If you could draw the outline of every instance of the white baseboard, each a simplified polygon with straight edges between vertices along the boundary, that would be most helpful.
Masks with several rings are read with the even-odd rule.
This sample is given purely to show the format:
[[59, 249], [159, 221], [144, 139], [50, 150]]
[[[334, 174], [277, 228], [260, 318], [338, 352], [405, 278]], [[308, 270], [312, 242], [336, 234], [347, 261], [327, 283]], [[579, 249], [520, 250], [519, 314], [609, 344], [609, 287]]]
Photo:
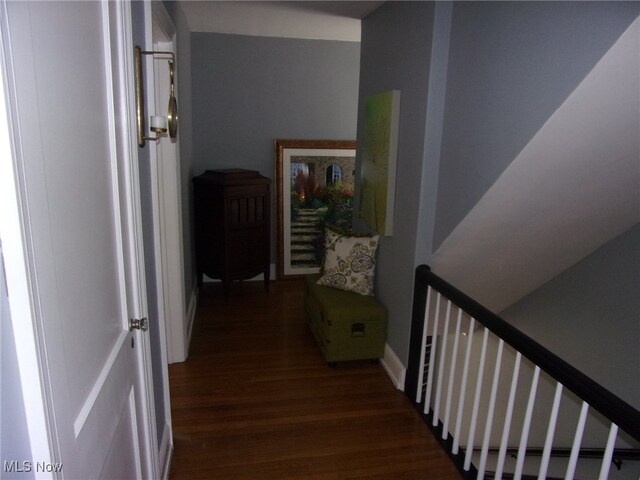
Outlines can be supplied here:
[[163, 480], [167, 480], [169, 477], [170, 466], [172, 457], [173, 450], [173, 446], [170, 440], [171, 434], [169, 423], [165, 423], [160, 447], [159, 450], [159, 462], [162, 468], [161, 477]]
[[381, 364], [394, 385], [399, 390], [404, 391], [406, 369], [395, 353], [389, 345], [385, 344], [384, 356], [380, 361]]
[[199, 292], [197, 281], [194, 280], [193, 284], [193, 288], [190, 297], [189, 304], [187, 312], [187, 330], [185, 350], [185, 360], [188, 355], [192, 335], [197, 303]]

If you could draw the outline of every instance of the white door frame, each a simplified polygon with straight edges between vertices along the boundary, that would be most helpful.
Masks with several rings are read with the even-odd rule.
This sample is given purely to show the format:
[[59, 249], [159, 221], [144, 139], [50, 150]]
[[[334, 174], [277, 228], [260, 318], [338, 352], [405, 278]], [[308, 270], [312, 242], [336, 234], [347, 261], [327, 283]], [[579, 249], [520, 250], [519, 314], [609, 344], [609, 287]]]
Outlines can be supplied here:
[[[159, 141], [156, 148], [150, 148], [152, 180], [154, 219], [155, 252], [158, 298], [163, 300], [162, 308], [167, 350], [166, 355], [168, 363], [182, 362], [187, 359], [189, 329], [186, 302], [184, 274], [181, 196], [181, 184], [179, 146], [180, 133], [174, 143], [166, 137]], [[153, 2], [147, 32], [155, 32], [151, 39], [155, 49], [177, 53], [177, 44], [176, 31], [171, 19], [161, 2]], [[150, 114], [166, 115], [169, 87], [168, 67], [165, 62], [153, 62], [152, 71], [148, 70], [146, 90], [156, 95], [147, 94], [147, 100]], [[177, 75], [175, 81], [177, 88]]]
[[[166, 254], [167, 250], [165, 213], [162, 200], [169, 188], [160, 181], [163, 177], [163, 162], [158, 157], [158, 148], [166, 148], [169, 140], [165, 138], [156, 144], [149, 142], [150, 177], [153, 224], [154, 266], [156, 282], [157, 314], [157, 325], [159, 329], [161, 363], [163, 383], [167, 388], [164, 389], [164, 410], [165, 426], [157, 426], [163, 428], [160, 445], [157, 445], [158, 457], [158, 471], [163, 479], [168, 477], [173, 447], [173, 443], [169, 385], [168, 364], [171, 360], [171, 345], [167, 337], [168, 323], [172, 310], [185, 297], [179, 295], [181, 291], [175, 287], [173, 283], [168, 283]], [[168, 69], [166, 61], [154, 61], [149, 57], [144, 59], [145, 96], [144, 100], [147, 107], [147, 118], [154, 114], [166, 116], [166, 110], [156, 107], [158, 90], [156, 69], [162, 66], [167, 70], [165, 81], [167, 85], [166, 91], [168, 100]], [[163, 24], [173, 27], [164, 7], [161, 2], [144, 2], [145, 44], [149, 50], [156, 50], [154, 35], [154, 23], [159, 10], [166, 18]], [[167, 158], [175, 166], [180, 165], [176, 158]], [[180, 236], [179, 252], [182, 253], [181, 234]], [[174, 144], [169, 144], [173, 151], [177, 150]], [[172, 45], [165, 50], [175, 51]]]
[[[26, 232], [19, 199], [24, 197], [20, 157], [22, 153], [18, 147], [14, 151], [12, 139], [16, 134], [13, 123], [8, 121], [11, 115], [10, 101], [16, 99], [10, 95], [5, 97], [8, 87], [7, 77], [13, 76], [13, 66], [10, 58], [5, 57], [5, 49], [9, 47], [7, 5], [3, 1], [0, 5], [0, 57], [1, 82], [0, 89], [0, 205], [0, 236], [2, 240], [7, 288], [10, 301], [9, 307], [16, 348], [16, 352], [31, 450], [33, 457], [52, 464], [59, 455], [50, 439], [55, 433], [55, 427], [49, 415], [48, 397], [45, 391], [49, 384], [48, 379], [41, 376], [41, 364], [47, 360], [42, 358], [39, 343], [42, 333], [42, 326], [38, 320], [37, 307], [32, 296], [32, 287], [33, 277], [27, 254], [27, 246], [23, 240]], [[46, 474], [41, 478], [53, 478], [53, 473]]]
[[[114, 128], [121, 137], [126, 148], [125, 154], [128, 158], [127, 190], [124, 194], [129, 214], [125, 217], [130, 221], [127, 226], [131, 263], [128, 267], [134, 273], [135, 307], [135, 319], [148, 317], [143, 236], [137, 136], [134, 58], [134, 48], [132, 34], [131, 2], [116, 2], [117, 22], [120, 38], [119, 47], [121, 51], [117, 57], [119, 61], [118, 69], [125, 77], [113, 80], [121, 82], [124, 98], [127, 114], [120, 122], [115, 122]], [[144, 469], [152, 478], [158, 478], [160, 469], [155, 418], [155, 404], [152, 397], [154, 391], [150, 342], [148, 333], [138, 331], [137, 340], [140, 347], [136, 349], [138, 370], [138, 376], [141, 383], [140, 388], [144, 392], [142, 404], [140, 408], [143, 436], [140, 441], [143, 452], [142, 458], [147, 462]], [[165, 383], [165, 390], [168, 396], [168, 383]]]

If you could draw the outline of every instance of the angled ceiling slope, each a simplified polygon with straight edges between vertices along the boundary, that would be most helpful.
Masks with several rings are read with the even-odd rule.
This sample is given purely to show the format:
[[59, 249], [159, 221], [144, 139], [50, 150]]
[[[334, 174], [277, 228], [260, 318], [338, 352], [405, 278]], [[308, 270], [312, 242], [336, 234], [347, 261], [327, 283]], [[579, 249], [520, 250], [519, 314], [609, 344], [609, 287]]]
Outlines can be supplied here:
[[180, 4], [186, 16], [190, 31], [276, 37], [329, 40], [360, 41], [360, 20], [384, 2], [378, 1], [282, 1], [278, 2], [264, 1], [182, 1]]
[[492, 310], [499, 312], [522, 298], [640, 221], [640, 54], [640, 17], [632, 24], [559, 108], [548, 120], [495, 183], [434, 254], [432, 270]]

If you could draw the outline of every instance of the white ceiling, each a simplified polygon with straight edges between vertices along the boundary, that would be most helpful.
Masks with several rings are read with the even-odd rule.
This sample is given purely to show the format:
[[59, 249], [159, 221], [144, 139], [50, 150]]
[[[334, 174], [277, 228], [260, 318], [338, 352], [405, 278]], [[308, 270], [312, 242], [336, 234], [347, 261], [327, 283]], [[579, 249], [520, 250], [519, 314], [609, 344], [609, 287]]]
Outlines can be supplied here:
[[275, 37], [353, 41], [360, 42], [360, 20], [385, 2], [377, 1], [281, 1], [277, 2], [267, 1], [181, 1], [180, 5], [185, 14], [191, 32], [201, 32], [235, 34]]
[[640, 222], [640, 57], [638, 53], [640, 17], [629, 28], [543, 126], [489, 190], [434, 254], [433, 271], [493, 311], [499, 312], [548, 281], [610, 240]]

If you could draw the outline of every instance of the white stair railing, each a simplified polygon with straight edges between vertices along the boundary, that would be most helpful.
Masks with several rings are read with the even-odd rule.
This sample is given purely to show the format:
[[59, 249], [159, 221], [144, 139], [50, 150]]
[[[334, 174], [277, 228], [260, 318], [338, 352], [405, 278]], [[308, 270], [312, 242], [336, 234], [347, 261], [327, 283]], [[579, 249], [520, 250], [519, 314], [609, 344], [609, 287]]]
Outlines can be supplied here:
[[405, 390], [452, 457], [466, 478], [582, 478], [610, 479], [612, 462], [617, 470], [626, 470], [624, 478], [640, 478], [640, 413], [635, 409], [534, 341], [432, 273], [428, 267], [420, 266], [416, 272], [411, 348]]

